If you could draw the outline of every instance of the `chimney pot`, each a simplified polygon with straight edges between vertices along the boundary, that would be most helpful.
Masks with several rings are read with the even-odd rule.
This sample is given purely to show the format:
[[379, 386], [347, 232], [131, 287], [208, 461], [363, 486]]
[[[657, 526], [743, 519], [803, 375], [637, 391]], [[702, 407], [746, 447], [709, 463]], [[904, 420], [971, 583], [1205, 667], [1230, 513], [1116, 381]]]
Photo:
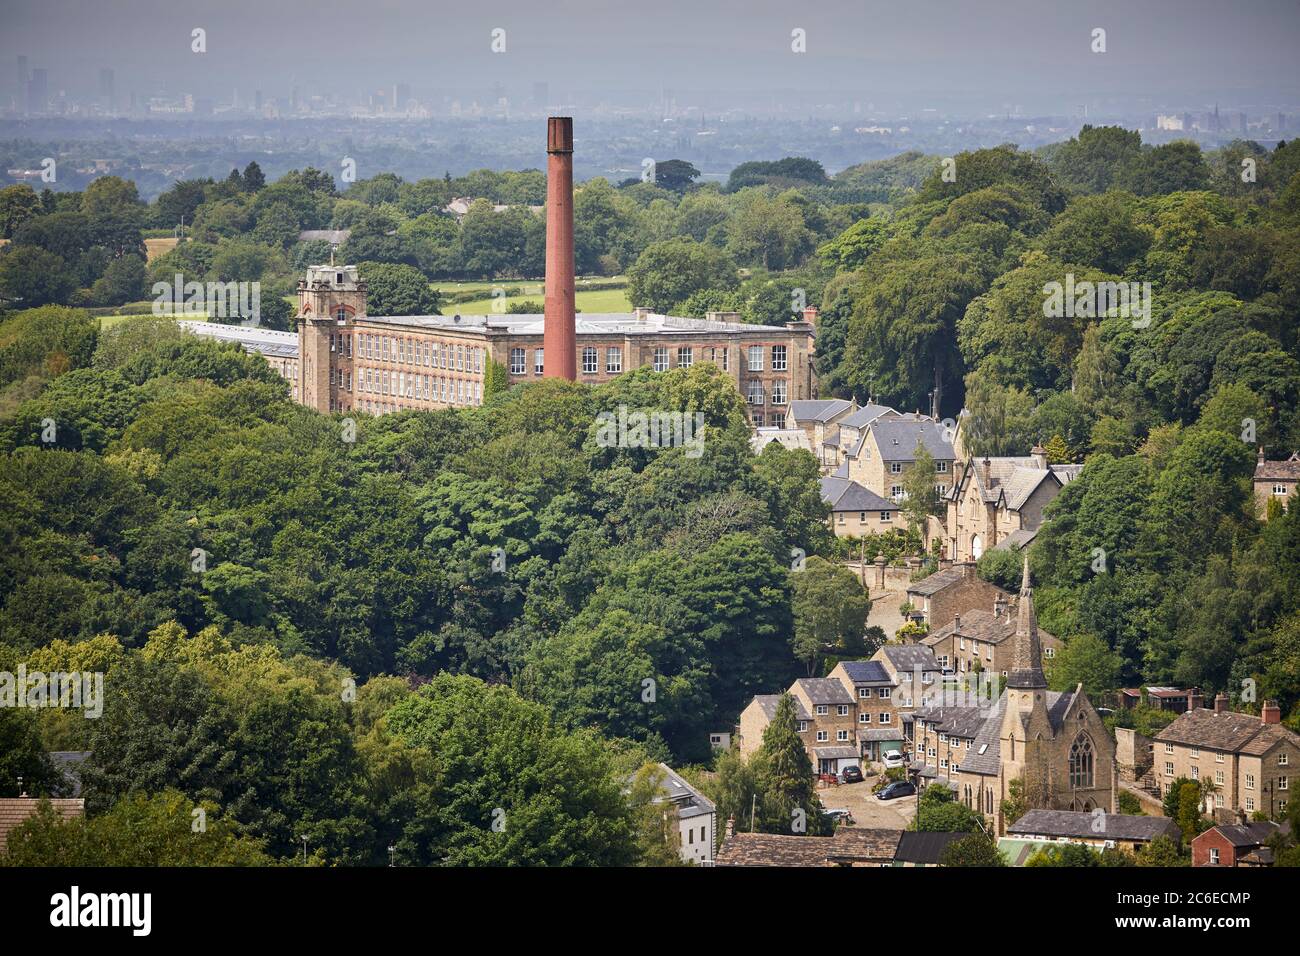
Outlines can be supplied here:
[[1202, 709], [1204, 705], [1204, 699], [1202, 694], [1200, 688], [1192, 688], [1188, 696], [1188, 710]]
[[726, 836], [730, 838], [734, 836], [735, 830], [735, 820], [734, 816], [729, 816], [726, 822]]
[[1228, 698], [1223, 692], [1219, 692], [1214, 699], [1214, 712], [1219, 713], [1226, 712], [1228, 705]]
[[1261, 719], [1264, 724], [1280, 724], [1281, 720], [1281, 715], [1280, 708], [1275, 700], [1264, 700], [1261, 710]]

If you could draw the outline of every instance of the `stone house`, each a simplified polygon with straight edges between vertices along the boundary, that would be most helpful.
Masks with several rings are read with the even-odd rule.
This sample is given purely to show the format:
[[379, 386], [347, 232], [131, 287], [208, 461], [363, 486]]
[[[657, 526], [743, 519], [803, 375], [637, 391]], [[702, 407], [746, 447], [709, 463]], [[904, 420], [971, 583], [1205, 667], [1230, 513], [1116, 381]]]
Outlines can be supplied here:
[[1260, 518], [1266, 518], [1268, 501], [1272, 499], [1280, 500], [1284, 508], [1288, 507], [1290, 499], [1300, 484], [1300, 452], [1293, 453], [1288, 459], [1281, 461], [1270, 461], [1265, 459], [1262, 447], [1259, 451], [1253, 479], [1253, 489], [1256, 512]]
[[1300, 736], [1281, 724], [1280, 709], [1271, 701], [1264, 701], [1259, 716], [1229, 711], [1227, 697], [1221, 693], [1215, 698], [1213, 710], [1200, 707], [1188, 710], [1155, 735], [1152, 774], [1161, 793], [1169, 793], [1174, 781], [1181, 777], [1213, 784], [1203, 809], [1221, 823], [1233, 823], [1260, 811], [1273, 820], [1284, 815], [1300, 765]]
[[936, 572], [918, 581], [910, 583], [907, 589], [907, 598], [919, 618], [933, 627], [951, 621], [957, 616], [974, 610], [991, 608], [999, 597], [1005, 602], [1012, 598], [1009, 593], [979, 577], [974, 563], [967, 561]]
[[886, 750], [904, 750], [904, 734], [901, 715], [896, 708], [895, 692], [897, 685], [881, 661], [840, 661], [828, 676], [841, 682], [856, 702], [857, 742], [863, 760], [878, 761]]
[[1049, 465], [1043, 447], [1035, 446], [1029, 457], [969, 458], [957, 464], [955, 478], [946, 505], [946, 521], [943, 526], [943, 545], [947, 557], [955, 562], [976, 561], [989, 548], [995, 547], [1015, 532], [1034, 531], [1042, 524], [1044, 508], [1081, 469], [1082, 465]]
[[896, 503], [884, 499], [850, 479], [827, 476], [820, 480], [822, 498], [831, 505], [830, 526], [837, 537], [861, 537], [895, 528], [906, 528], [906, 521], [899, 511]]
[[915, 461], [918, 447], [924, 448], [934, 459], [936, 474], [936, 489], [941, 499], [948, 496], [952, 481], [954, 454], [952, 443], [945, 427], [932, 419], [923, 416], [891, 414], [879, 416], [864, 427], [854, 453], [848, 460], [848, 476], [881, 497], [894, 501], [901, 501], [904, 495], [903, 476]]
[[856, 402], [840, 399], [802, 399], [789, 402], [784, 423], [785, 429], [802, 429], [807, 436], [810, 446], [824, 470], [831, 470], [840, 465], [839, 422], [859, 409]]
[[[995, 595], [992, 609], [975, 608], [955, 616], [950, 623], [920, 638], [918, 643], [931, 649], [943, 670], [960, 674], [988, 672], [1006, 677], [1010, 671], [1017, 623], [1014, 607], [1006, 602], [1004, 591]], [[1038, 633], [1043, 659], [1052, 661], [1063, 645], [1058, 638], [1040, 629]]]

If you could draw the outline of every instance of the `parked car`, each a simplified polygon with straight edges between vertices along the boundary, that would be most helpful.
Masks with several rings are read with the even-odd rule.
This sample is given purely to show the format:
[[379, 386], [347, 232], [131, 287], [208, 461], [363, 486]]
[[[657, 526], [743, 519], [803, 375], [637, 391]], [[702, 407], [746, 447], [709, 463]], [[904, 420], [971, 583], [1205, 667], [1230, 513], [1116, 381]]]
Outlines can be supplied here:
[[915, 795], [916, 791], [916, 787], [911, 783], [904, 781], [897, 781], [888, 785], [876, 794], [876, 799], [885, 801]]
[[883, 753], [881, 761], [885, 768], [889, 769], [896, 768], [904, 767], [904, 758], [901, 752], [897, 750], [888, 750]]
[[845, 767], [840, 773], [841, 782], [846, 784], [862, 782], [864, 778], [863, 772], [859, 766], [854, 765]]
[[834, 823], [851, 826], [855, 824], [851, 811], [847, 808], [833, 808], [831, 809], [823, 809], [823, 815], [829, 817]]

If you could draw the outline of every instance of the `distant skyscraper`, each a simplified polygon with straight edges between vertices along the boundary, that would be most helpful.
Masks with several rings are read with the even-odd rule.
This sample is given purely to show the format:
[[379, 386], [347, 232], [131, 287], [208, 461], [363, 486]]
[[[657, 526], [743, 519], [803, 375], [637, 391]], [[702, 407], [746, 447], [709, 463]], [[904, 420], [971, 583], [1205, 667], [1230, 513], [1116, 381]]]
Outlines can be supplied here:
[[112, 112], [115, 108], [115, 76], [112, 68], [101, 68], [99, 72], [99, 93], [102, 104], [106, 111]]
[[32, 70], [27, 85], [27, 109], [29, 113], [38, 113], [46, 111], [48, 97], [48, 71], [44, 68], [37, 68]]
[[20, 97], [25, 94], [28, 78], [28, 58], [24, 55], [17, 56], [17, 74], [18, 84], [17, 89]]
[[391, 105], [393, 110], [404, 110], [411, 97], [410, 86], [404, 83], [398, 83], [393, 85], [392, 101]]
[[254, 111], [260, 113], [262, 110], [262, 91], [258, 89], [254, 91], [253, 106]]
[[1239, 112], [1237, 115], [1237, 131], [1242, 134], [1246, 134], [1248, 131], [1248, 120], [1246, 112]]

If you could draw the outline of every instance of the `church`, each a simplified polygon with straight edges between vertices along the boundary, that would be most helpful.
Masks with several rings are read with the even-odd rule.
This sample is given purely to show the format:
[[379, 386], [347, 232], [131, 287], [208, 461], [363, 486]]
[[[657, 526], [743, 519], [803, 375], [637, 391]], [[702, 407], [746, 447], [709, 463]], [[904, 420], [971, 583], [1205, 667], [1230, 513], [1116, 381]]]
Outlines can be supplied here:
[[981, 812], [997, 835], [1003, 835], [1015, 819], [1008, 819], [1002, 803], [1012, 797], [1011, 784], [1020, 781], [1023, 808], [1115, 812], [1117, 778], [1114, 742], [1080, 684], [1065, 692], [1050, 691], [1042, 668], [1042, 652], [1026, 558], [1017, 612], [1017, 622], [1003, 691], [993, 706], [921, 708], [914, 715], [915, 757], [927, 765], [920, 775], [932, 784], [947, 782], [964, 804]]

